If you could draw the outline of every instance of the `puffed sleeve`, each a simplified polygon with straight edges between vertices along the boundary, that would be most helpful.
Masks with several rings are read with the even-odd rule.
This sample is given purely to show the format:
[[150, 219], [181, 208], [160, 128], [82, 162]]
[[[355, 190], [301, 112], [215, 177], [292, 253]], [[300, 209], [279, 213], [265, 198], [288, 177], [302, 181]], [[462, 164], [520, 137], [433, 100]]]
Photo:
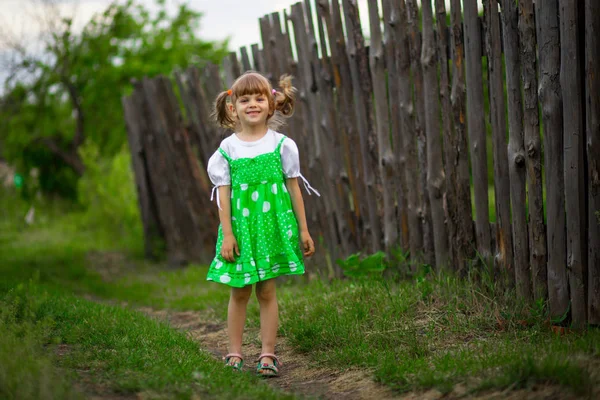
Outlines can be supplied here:
[[281, 157], [284, 174], [286, 178], [293, 178], [301, 176], [300, 170], [299, 151], [297, 146], [295, 142], [290, 138], [286, 138], [283, 142], [281, 148]]
[[224, 157], [221, 153], [217, 150], [210, 158], [208, 162], [207, 170], [209, 177], [211, 181], [215, 187], [227, 185], [231, 184], [230, 170], [228, 161]]

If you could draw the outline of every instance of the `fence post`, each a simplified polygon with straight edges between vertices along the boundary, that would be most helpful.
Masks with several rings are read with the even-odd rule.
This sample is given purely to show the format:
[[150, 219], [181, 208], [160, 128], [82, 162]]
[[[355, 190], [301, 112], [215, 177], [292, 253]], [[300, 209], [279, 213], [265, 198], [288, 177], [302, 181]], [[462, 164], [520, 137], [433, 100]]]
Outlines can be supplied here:
[[398, 227], [400, 241], [399, 242], [400, 247], [404, 250], [409, 249], [409, 234], [407, 200], [407, 188], [404, 171], [406, 167], [406, 158], [404, 151], [403, 139], [401, 128], [400, 95], [399, 86], [398, 65], [400, 58], [400, 46], [398, 42], [400, 36], [398, 23], [399, 21], [399, 12], [397, 2], [393, 0], [382, 0], [382, 14], [385, 22], [384, 39], [386, 66], [388, 76], [389, 98], [389, 105], [391, 129], [392, 146], [394, 154], [394, 168], [397, 172], [393, 178], [396, 191], [397, 213], [397, 218], [395, 222]]
[[412, 262], [414, 266], [422, 256], [423, 250], [423, 228], [420, 221], [420, 204], [419, 194], [421, 190], [421, 184], [415, 172], [418, 168], [417, 152], [416, 147], [415, 110], [413, 106], [410, 69], [411, 65], [407, 24], [407, 10], [405, 0], [396, 1], [390, 0], [398, 12], [397, 33], [397, 53], [398, 85], [400, 108], [400, 133], [402, 137], [403, 153], [405, 160], [405, 168], [400, 172], [404, 174], [407, 190], [406, 194], [408, 218], [410, 254]]
[[225, 83], [228, 88], [232, 86], [234, 82], [241, 74], [241, 69], [239, 63], [237, 59], [237, 54], [234, 52], [230, 52], [228, 56], [223, 59], [223, 64], [225, 75]]
[[241, 60], [241, 64], [243, 71], [241, 72], [245, 72], [252, 69], [250, 63], [247, 47], [246, 46], [242, 46], [243, 47], [240, 47]]
[[475, 223], [477, 242], [477, 249], [480, 255], [486, 262], [490, 261], [491, 253], [491, 242], [489, 218], [488, 180], [487, 171], [486, 134], [484, 116], [483, 84], [481, 55], [481, 34], [477, 11], [477, 0], [463, 0], [464, 12], [464, 29], [466, 72], [467, 114], [467, 122], [469, 138], [475, 200], [475, 210], [476, 218]]
[[[327, 223], [331, 240], [327, 247], [330, 254], [334, 260], [346, 254], [349, 248], [345, 233], [344, 208], [341, 201], [348, 197], [341, 192], [341, 185], [338, 178], [342, 172], [339, 152], [335, 151], [338, 132], [333, 116], [333, 99], [331, 77], [328, 55], [323, 36], [322, 21], [317, 15], [317, 20], [321, 45], [321, 58], [318, 54], [318, 44], [315, 34], [315, 28], [313, 24], [313, 11], [309, 1], [305, 1], [304, 8], [309, 37], [309, 43], [311, 50], [311, 63], [318, 95], [314, 96], [319, 116], [318, 121], [320, 129], [320, 145], [322, 146], [321, 171], [324, 179], [328, 181], [325, 188], [327, 198], [321, 199], [324, 204], [328, 221]], [[341, 274], [341, 270], [337, 270], [336, 274]]]
[[278, 69], [278, 62], [276, 57], [276, 53], [273, 48], [275, 41], [271, 31], [271, 25], [269, 15], [266, 15], [259, 19], [259, 24], [263, 48], [262, 53], [262, 60], [264, 64], [262, 66], [264, 69], [263, 74], [270, 80], [273, 85], [275, 85], [280, 75], [280, 71]]
[[563, 98], [563, 116], [564, 153], [565, 205], [567, 220], [567, 266], [569, 274], [569, 285], [571, 301], [572, 322], [575, 327], [583, 327], [586, 321], [585, 288], [584, 275], [587, 271], [585, 261], [587, 255], [584, 230], [585, 226], [584, 218], [585, 214], [584, 168], [583, 161], [584, 135], [581, 75], [580, 67], [582, 59], [579, 49], [578, 24], [578, 2], [559, 0], [560, 10], [561, 65], [560, 74], [560, 79]]
[[377, 0], [369, 0], [368, 4], [371, 39], [369, 52], [371, 79], [373, 83], [373, 92], [375, 100], [376, 133], [378, 152], [378, 169], [381, 181], [383, 196], [383, 239], [385, 250], [389, 252], [396, 244], [398, 237], [398, 233], [395, 214], [394, 193], [394, 181], [393, 177], [395, 162], [390, 140], [389, 104], [388, 103], [384, 52]]
[[431, 207], [431, 212], [434, 244], [436, 268], [446, 268], [448, 263], [448, 242], [444, 211], [443, 198], [445, 194], [445, 186], [442, 151], [440, 133], [440, 118], [439, 89], [437, 77], [438, 70], [431, 1], [422, 1], [422, 24], [423, 36], [421, 56], [421, 64], [423, 71], [423, 91], [425, 111], [425, 126], [427, 142], [427, 178], [429, 199]]
[[[302, 148], [304, 152], [305, 168], [308, 168], [315, 180], [316, 187], [326, 189], [323, 196], [328, 198], [328, 183], [322, 172], [322, 153], [320, 137], [320, 126], [318, 122], [319, 115], [315, 97], [316, 85], [312, 71], [311, 59], [303, 7], [302, 3], [298, 2], [292, 5], [291, 13], [289, 17], [293, 27], [298, 60], [298, 74], [297, 81], [298, 95], [302, 112]], [[331, 236], [324, 205], [307, 197], [306, 201], [310, 216], [306, 216], [328, 243]]]
[[529, 213], [529, 258], [533, 288], [533, 298], [545, 300], [548, 296], [548, 278], [546, 262], [546, 234], [544, 220], [542, 174], [541, 156], [542, 152], [541, 145], [538, 106], [538, 82], [536, 72], [537, 63], [536, 56], [536, 37], [534, 13], [534, 6], [532, 0], [520, 0], [519, 5], [519, 28], [522, 60], [521, 65], [521, 76], [523, 84], [524, 116], [524, 143], [526, 152], [528, 209]]
[[449, 33], [446, 21], [447, 16], [444, 0], [435, 0], [436, 14], [436, 21], [438, 36], [437, 45], [437, 49], [439, 60], [439, 74], [440, 78], [439, 87], [439, 93], [441, 105], [442, 133], [443, 140], [444, 158], [443, 170], [445, 177], [445, 204], [447, 231], [449, 269], [456, 271], [460, 269], [459, 264], [459, 252], [456, 241], [458, 228], [456, 219], [457, 213], [457, 194], [455, 184], [457, 169], [455, 162], [456, 156], [453, 150], [453, 143], [455, 132], [452, 123], [452, 108], [450, 96], [450, 75], [448, 63], [449, 45]]
[[158, 212], [155, 197], [151, 185], [148, 168], [145, 161], [146, 157], [143, 144], [143, 136], [145, 129], [144, 125], [145, 121], [141, 114], [142, 98], [140, 98], [140, 82], [134, 82], [135, 90], [129, 97], [123, 97], [122, 102], [131, 157], [131, 163], [134, 175], [137, 192], [137, 196], [142, 222], [144, 234], [144, 247], [145, 257], [149, 259], [154, 259], [157, 254], [157, 247], [164, 238], [164, 233], [160, 225]]
[[[526, 212], [526, 161], [524, 148], [523, 127], [523, 115], [520, 74], [521, 70], [517, 4], [509, 0], [502, 0], [502, 38], [504, 45], [509, 131], [509, 137], [507, 159], [510, 193], [510, 207], [506, 211], [506, 219], [511, 220], [506, 229], [512, 233], [513, 253], [512, 271], [508, 271], [511, 284], [516, 281], [517, 293], [524, 299], [528, 301], [532, 300], [529, 258], [528, 231]], [[497, 8], [496, 3], [492, 2], [490, 8], [490, 19], [497, 20]], [[501, 73], [501, 58], [498, 65]], [[501, 40], [493, 36], [490, 40]], [[500, 133], [504, 132], [504, 127], [501, 126]], [[502, 109], [502, 116], [506, 111]], [[512, 230], [508, 228], [512, 225]]]
[[587, 130], [588, 196], [588, 224], [589, 232], [588, 265], [589, 269], [588, 292], [588, 319], [590, 324], [600, 325], [600, 99], [598, 95], [600, 91], [600, 84], [598, 66], [600, 62], [600, 42], [598, 38], [600, 31], [600, 2], [593, 0], [587, 0], [585, 4], [586, 26], [586, 78]]
[[353, 108], [353, 91], [349, 61], [346, 49], [346, 41], [344, 36], [341, 15], [341, 10], [338, 0], [332, 0], [330, 8], [328, 0], [320, 0], [317, 5], [323, 18], [326, 22], [331, 54], [331, 59], [333, 74], [333, 81], [337, 95], [335, 99], [337, 107], [337, 125], [340, 130], [341, 142], [344, 154], [344, 163], [353, 206], [350, 228], [354, 236], [354, 245], [357, 250], [363, 248], [366, 241], [365, 231], [359, 228], [363, 220], [369, 219], [367, 198], [368, 194], [365, 187], [361, 155], [360, 151], [352, 151], [360, 148], [357, 125]]
[[372, 102], [371, 98], [372, 92], [371, 80], [368, 69], [368, 61], [362, 33], [356, 0], [344, 0], [343, 5], [345, 25], [348, 38], [347, 49], [354, 92], [356, 119], [357, 119], [363, 170], [363, 177], [367, 192], [367, 202], [368, 222], [364, 226], [370, 233], [371, 251], [376, 251], [380, 249], [381, 235], [380, 221], [377, 212], [377, 204], [376, 200], [377, 192], [376, 182], [377, 160], [377, 153], [369, 152], [369, 141], [375, 141], [374, 125], [372, 111]]
[[449, 141], [449, 146], [445, 146], [446, 156], [446, 163], [455, 165], [454, 175], [451, 179], [456, 195], [455, 216], [450, 215], [456, 227], [456, 234], [451, 243], [456, 247], [457, 255], [457, 270], [463, 273], [469, 265], [469, 260], [474, 259], [476, 246], [475, 233], [473, 227], [472, 208], [468, 152], [469, 148], [465, 122], [466, 122], [466, 86], [464, 33], [463, 28], [461, 6], [461, 0], [452, 0], [451, 7], [452, 37], [452, 85], [450, 98], [452, 106], [453, 127], [454, 131]]
[[264, 74], [266, 74], [266, 70], [264, 58], [264, 51], [259, 49], [258, 44], [252, 44], [251, 47], [252, 56], [253, 60], [253, 69]]
[[[502, 57], [500, 27], [498, 11], [498, 5], [496, 0], [484, 0], [485, 36], [488, 72], [490, 109], [490, 119], [492, 130], [493, 156], [496, 220], [495, 227], [496, 231], [494, 266], [499, 268], [501, 273], [514, 281], [514, 272], [512, 238], [510, 226], [510, 191], [506, 136], [506, 115], [502, 74]], [[526, 290], [519, 289], [525, 294]]]
[[566, 262], [566, 221], [564, 197], [563, 152], [563, 138], [562, 134], [563, 122], [562, 98], [559, 78], [560, 64], [560, 41], [558, 0], [535, 1], [537, 36], [537, 42], [546, 44], [540, 47], [539, 56], [539, 93], [541, 105], [544, 134], [544, 160], [546, 179], [546, 202], [548, 257], [547, 267], [548, 271], [548, 286], [550, 313], [553, 318], [560, 317], [568, 311], [569, 305], [569, 295]]
[[427, 138], [425, 132], [425, 127], [426, 121], [423, 88], [423, 72], [421, 68], [420, 56], [421, 52], [421, 35], [419, 30], [418, 7], [416, 0], [406, 0], [407, 21], [408, 25], [409, 44], [409, 48], [411, 60], [411, 70], [413, 78], [414, 98], [414, 106], [416, 110], [415, 129], [417, 140], [419, 178], [421, 187], [419, 192], [420, 202], [420, 215], [422, 227], [424, 261], [428, 264], [435, 265], [435, 257], [431, 216], [431, 211], [429, 197], [429, 191], [427, 187]]

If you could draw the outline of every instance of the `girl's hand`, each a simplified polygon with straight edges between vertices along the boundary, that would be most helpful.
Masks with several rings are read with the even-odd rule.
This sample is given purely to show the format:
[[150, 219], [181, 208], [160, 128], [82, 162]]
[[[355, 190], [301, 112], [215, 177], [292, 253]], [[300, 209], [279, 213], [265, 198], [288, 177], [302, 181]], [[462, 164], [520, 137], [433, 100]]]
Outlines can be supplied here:
[[235, 262], [235, 257], [234, 259], [235, 254], [240, 255], [240, 253], [237, 241], [233, 235], [226, 235], [223, 237], [223, 241], [221, 249], [221, 256], [229, 262]]
[[315, 253], [315, 249], [314, 242], [310, 235], [308, 231], [302, 231], [300, 234], [301, 243], [302, 243], [303, 254], [305, 257], [309, 257], [313, 255]]

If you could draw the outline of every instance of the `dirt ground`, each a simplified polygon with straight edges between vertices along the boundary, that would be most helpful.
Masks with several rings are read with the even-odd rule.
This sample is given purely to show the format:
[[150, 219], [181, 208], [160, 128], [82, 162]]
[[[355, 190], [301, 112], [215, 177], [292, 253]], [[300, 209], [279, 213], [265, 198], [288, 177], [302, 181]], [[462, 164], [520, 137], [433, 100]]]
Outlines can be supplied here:
[[[456, 385], [451, 393], [444, 394], [435, 389], [425, 391], [402, 393], [395, 392], [388, 387], [374, 381], [370, 370], [352, 369], [343, 371], [319, 367], [306, 355], [296, 352], [283, 337], [278, 337], [277, 353], [282, 363], [279, 377], [266, 379], [265, 382], [283, 390], [311, 398], [326, 399], [360, 400], [375, 399], [379, 400], [396, 399], [410, 400], [465, 399], [494, 400], [562, 400], [581, 399], [559, 385], [537, 384], [526, 389], [517, 389], [513, 387], [470, 395], [464, 385]], [[226, 323], [206, 312], [161, 310], [144, 307], [137, 309], [150, 317], [165, 321], [175, 328], [183, 331], [203, 349], [214, 355], [215, 359], [221, 362], [222, 358], [227, 352], [227, 340]], [[128, 269], [126, 257], [119, 253], [99, 252], [88, 255], [89, 266], [99, 272], [107, 281], [114, 280]], [[144, 399], [153, 397], [151, 393], [140, 393], [130, 396], [112, 393], [102, 386], [90, 384], [89, 371], [78, 371], [81, 379], [78, 385], [87, 398], [94, 400], [111, 400]], [[253, 372], [256, 364], [254, 359], [261, 353], [259, 329], [247, 328], [244, 335], [243, 351], [245, 356], [244, 371]], [[600, 364], [593, 370], [598, 370], [594, 377], [594, 381], [600, 381]], [[600, 393], [593, 393], [596, 398], [600, 398]], [[124, 307], [129, 306], [123, 302]]]
[[[525, 399], [537, 400], [548, 399], [565, 400], [578, 399], [578, 397], [555, 385], [538, 385], [526, 390], [513, 390], [509, 387], [505, 390], [479, 394], [475, 396], [467, 394], [466, 388], [459, 385], [450, 393], [444, 394], [434, 389], [422, 392], [396, 393], [386, 386], [377, 383], [373, 380], [370, 371], [353, 369], [342, 371], [317, 367], [306, 355], [295, 352], [285, 339], [280, 337], [277, 346], [277, 353], [282, 363], [279, 377], [264, 380], [268, 383], [285, 391], [311, 397], [329, 400], [337, 399], [352, 400], [385, 399], [424, 400], [448, 399], [515, 400]], [[219, 360], [227, 353], [227, 335], [225, 323], [221, 321], [210, 321], [210, 317], [194, 311], [181, 312], [143, 308], [139, 310], [152, 317], [169, 322], [173, 327], [185, 331], [190, 338], [197, 341], [201, 348], [211, 353]], [[260, 337], [257, 329], [247, 329], [244, 337], [245, 371], [253, 371], [256, 364], [253, 359], [260, 353]]]

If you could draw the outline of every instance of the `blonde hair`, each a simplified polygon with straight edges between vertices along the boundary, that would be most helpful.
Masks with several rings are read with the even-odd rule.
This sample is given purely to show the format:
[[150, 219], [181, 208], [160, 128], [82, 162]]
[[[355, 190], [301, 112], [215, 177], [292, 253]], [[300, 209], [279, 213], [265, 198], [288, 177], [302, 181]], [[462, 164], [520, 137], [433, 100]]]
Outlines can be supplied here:
[[216, 98], [211, 116], [219, 126], [224, 128], [235, 129], [237, 125], [237, 120], [231, 112], [227, 101], [229, 97], [232, 104], [235, 104], [236, 99], [241, 96], [255, 94], [261, 94], [265, 95], [269, 103], [269, 115], [267, 119], [268, 128], [275, 129], [285, 124], [285, 119], [291, 117], [294, 111], [296, 88], [292, 86], [292, 77], [289, 75], [282, 75], [279, 82], [280, 89], [272, 93], [273, 89], [268, 79], [258, 72], [252, 71], [247, 71], [235, 80], [230, 90], [221, 92]]

